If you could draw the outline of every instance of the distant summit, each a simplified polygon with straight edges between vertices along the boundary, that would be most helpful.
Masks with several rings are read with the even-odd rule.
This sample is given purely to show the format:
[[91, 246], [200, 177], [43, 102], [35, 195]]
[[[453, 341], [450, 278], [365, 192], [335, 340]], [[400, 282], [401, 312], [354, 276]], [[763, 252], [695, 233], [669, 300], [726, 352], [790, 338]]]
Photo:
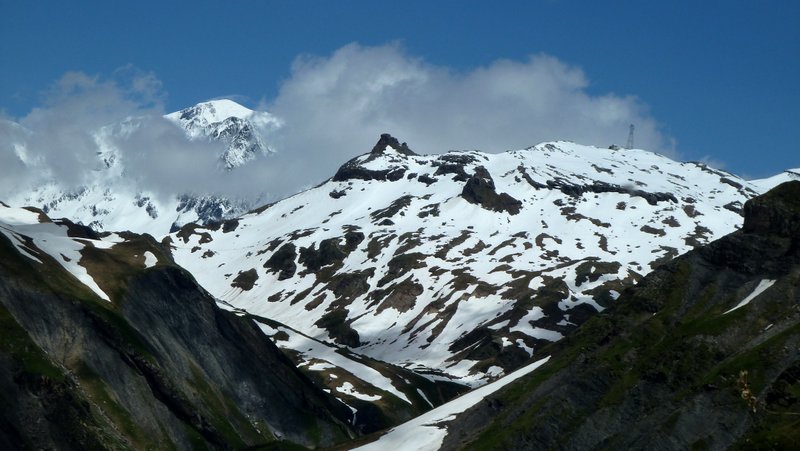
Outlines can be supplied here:
[[[67, 187], [60, 179], [21, 192], [7, 200], [16, 206], [32, 205], [55, 217], [66, 217], [99, 231], [110, 230], [127, 230], [159, 236], [190, 222], [206, 223], [219, 221], [247, 211], [250, 207], [241, 199], [221, 197], [210, 192], [176, 193], [174, 197], [159, 197], [153, 191], [154, 187], [139, 183], [131, 177], [126, 166], [126, 157], [114, 142], [135, 130], [150, 126], [142, 117], [133, 117], [119, 123], [112, 123], [95, 130], [86, 130], [98, 144], [97, 161], [86, 162], [97, 168], [79, 187]], [[211, 144], [220, 169], [215, 177], [225, 177], [227, 173], [273, 152], [262, 136], [263, 132], [280, 126], [280, 121], [269, 113], [249, 109], [231, 100], [221, 99], [201, 103], [163, 116], [182, 130], [190, 140], [206, 140]], [[22, 144], [28, 136], [20, 132]]]
[[265, 143], [259, 131], [271, 128], [276, 128], [280, 125], [280, 121], [269, 113], [251, 110], [231, 100], [221, 99], [201, 103], [185, 109], [165, 115], [165, 117], [183, 128], [191, 139], [207, 139], [220, 140], [227, 143], [227, 147], [220, 157], [221, 165], [228, 170], [241, 166], [254, 159], [260, 154], [267, 154], [273, 152]]

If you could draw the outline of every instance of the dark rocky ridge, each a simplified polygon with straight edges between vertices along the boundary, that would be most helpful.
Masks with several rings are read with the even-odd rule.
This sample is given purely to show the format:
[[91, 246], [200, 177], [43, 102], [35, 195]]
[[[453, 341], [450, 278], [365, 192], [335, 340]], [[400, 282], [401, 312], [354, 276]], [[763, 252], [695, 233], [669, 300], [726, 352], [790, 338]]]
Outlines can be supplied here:
[[[581, 326], [573, 335], [540, 350], [539, 356], [551, 355], [551, 359], [535, 372], [483, 401], [450, 423], [443, 449], [723, 449], [727, 448], [790, 449], [800, 441], [800, 337], [800, 204], [800, 182], [789, 182], [745, 204], [745, 228], [673, 260], [650, 273], [637, 286], [627, 289], [616, 303]], [[727, 313], [764, 280], [775, 280], [774, 285], [743, 308]]]
[[389, 134], [385, 133], [380, 136], [379, 140], [370, 152], [372, 154], [379, 154], [384, 153], [387, 146], [404, 155], [409, 156], [415, 156], [417, 154], [411, 150], [405, 142], [401, 143], [395, 138]]
[[785, 237], [797, 237], [800, 233], [800, 183], [784, 183], [762, 196], [753, 199], [746, 203], [744, 207], [745, 219], [743, 229], [745, 233], [773, 234]]
[[651, 205], [655, 205], [661, 202], [668, 201], [674, 203], [679, 203], [672, 193], [652, 192], [648, 192], [638, 189], [629, 188], [597, 181], [584, 185], [580, 185], [569, 182], [562, 179], [548, 180], [545, 185], [534, 181], [526, 174], [523, 174], [527, 182], [538, 189], [545, 188], [556, 189], [567, 195], [574, 197], [579, 197], [585, 193], [615, 193], [628, 194], [634, 197], [640, 197], [644, 199]]
[[512, 215], [518, 214], [522, 205], [520, 201], [505, 193], [497, 193], [495, 187], [494, 181], [489, 173], [483, 166], [479, 166], [465, 184], [461, 194], [464, 199], [471, 203], [479, 205], [486, 209], [499, 212], [506, 212]]
[[357, 157], [349, 161], [340, 167], [332, 179], [334, 181], [345, 181], [354, 179], [388, 181], [397, 181], [401, 179], [405, 176], [406, 168], [399, 166], [381, 170], [370, 170], [361, 166], [362, 163], [371, 161], [376, 157], [385, 153], [388, 146], [405, 157], [418, 155], [409, 148], [405, 142], [401, 143], [395, 138], [388, 134], [382, 134], [378, 141], [371, 151], [368, 155], [367, 159], [362, 162], [361, 157]]
[[356, 179], [364, 180], [397, 181], [403, 178], [406, 171], [402, 168], [396, 168], [380, 170], [371, 170], [361, 167], [356, 160], [352, 160], [347, 163], [338, 169], [332, 180], [335, 181], [344, 181]]
[[[171, 264], [170, 259], [152, 239], [144, 237], [107, 250], [88, 248], [81, 261], [92, 268], [95, 279], [112, 298], [114, 303], [102, 301], [42, 252], [42, 266], [22, 256], [4, 236], [0, 236], [0, 394], [4, 408], [0, 416], [0, 444], [5, 449], [35, 448], [76, 449], [212, 448], [227, 449], [290, 441], [308, 446], [331, 445], [352, 436], [349, 409], [314, 386], [263, 334], [251, 320], [217, 308], [214, 300], [183, 270]], [[140, 254], [145, 248], [159, 256], [160, 265], [145, 269], [130, 263], [129, 256], [134, 249]]]

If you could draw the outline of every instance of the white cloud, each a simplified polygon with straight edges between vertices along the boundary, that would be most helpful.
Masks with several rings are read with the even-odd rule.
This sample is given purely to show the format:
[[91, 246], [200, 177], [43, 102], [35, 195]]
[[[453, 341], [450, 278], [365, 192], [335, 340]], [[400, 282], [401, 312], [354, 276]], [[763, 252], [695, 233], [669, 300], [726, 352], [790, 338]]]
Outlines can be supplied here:
[[[187, 192], [227, 194], [252, 198], [266, 193], [271, 198], [289, 195], [331, 177], [343, 162], [370, 149], [381, 133], [389, 132], [419, 153], [438, 153], [453, 149], [478, 149], [491, 152], [522, 148], [548, 140], [568, 140], [601, 146], [624, 143], [630, 122], [636, 125], [636, 146], [666, 153], [673, 152], [671, 141], [660, 133], [656, 122], [634, 96], [589, 95], [587, 77], [581, 70], [546, 55], [534, 55], [524, 61], [498, 60], [487, 66], [461, 72], [432, 64], [405, 52], [399, 44], [370, 47], [350, 44], [325, 57], [301, 56], [293, 64], [291, 75], [281, 86], [277, 98], [262, 102], [262, 107], [280, 118], [285, 125], [265, 137], [278, 154], [222, 175], [216, 158], [221, 149], [200, 141], [189, 142], [178, 129], [162, 118], [165, 94], [157, 77], [126, 66], [114, 72], [109, 80], [78, 73], [68, 73], [44, 94], [43, 104], [18, 121], [27, 133], [0, 121], [0, 198], [14, 189], [53, 178], [74, 187], [96, 176], [98, 145], [93, 133], [101, 127], [135, 117], [146, 124], [112, 143], [122, 151], [128, 177], [164, 196]], [[19, 142], [25, 141], [25, 163], [20, 159]]]
[[[23, 186], [55, 179], [70, 186], [75, 186], [86, 182], [98, 165], [97, 148], [94, 133], [103, 126], [116, 123], [128, 117], [160, 114], [163, 109], [155, 91], [157, 82], [153, 75], [125, 71], [128, 79], [124, 85], [115, 79], [103, 80], [78, 72], [68, 72], [43, 94], [43, 106], [35, 108], [15, 124], [7, 123], [7, 127], [15, 129], [15, 134], [4, 134], [0, 144], [0, 158], [11, 160], [16, 156], [18, 160], [11, 166], [3, 165], [1, 175]], [[27, 167], [25, 171], [14, 170], [21, 164]]]
[[629, 124], [636, 124], [636, 146], [671, 153], [673, 144], [659, 132], [657, 123], [635, 97], [609, 94], [594, 97], [587, 92], [588, 80], [582, 71], [548, 55], [535, 55], [524, 61], [498, 60], [488, 66], [462, 72], [431, 64], [407, 54], [397, 43], [373, 48], [351, 44], [340, 49], [329, 57], [300, 57], [294, 64], [291, 77], [281, 87], [278, 97], [265, 106], [285, 121], [285, 127], [278, 132], [276, 146], [292, 153], [301, 149], [339, 162], [369, 149], [381, 132], [389, 132], [420, 153], [437, 153], [453, 149], [477, 149], [492, 152], [523, 148], [548, 140], [568, 140], [601, 146], [625, 143]]

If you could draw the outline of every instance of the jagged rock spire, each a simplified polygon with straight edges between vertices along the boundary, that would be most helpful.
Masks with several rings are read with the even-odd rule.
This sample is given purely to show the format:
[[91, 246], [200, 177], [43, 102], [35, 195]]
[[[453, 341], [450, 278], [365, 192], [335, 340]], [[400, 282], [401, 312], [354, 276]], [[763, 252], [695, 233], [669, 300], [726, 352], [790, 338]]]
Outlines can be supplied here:
[[405, 142], [401, 143], [395, 138], [387, 133], [381, 134], [381, 135], [379, 140], [373, 148], [371, 152], [373, 154], [380, 154], [385, 152], [387, 146], [402, 154], [412, 156], [417, 154], [411, 150]]

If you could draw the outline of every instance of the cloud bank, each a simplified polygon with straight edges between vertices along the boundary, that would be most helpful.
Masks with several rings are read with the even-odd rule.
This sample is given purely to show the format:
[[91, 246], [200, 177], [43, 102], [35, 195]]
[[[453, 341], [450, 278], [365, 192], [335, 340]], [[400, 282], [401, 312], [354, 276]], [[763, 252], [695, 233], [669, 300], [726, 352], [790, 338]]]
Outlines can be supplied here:
[[[343, 162], [370, 149], [381, 133], [389, 132], [419, 153], [438, 153], [453, 149], [476, 149], [492, 152], [524, 148], [547, 140], [566, 140], [601, 146], [625, 143], [629, 123], [636, 124], [636, 146], [669, 154], [674, 151], [672, 141], [660, 133], [657, 122], [634, 96], [591, 95], [588, 78], [580, 69], [547, 55], [534, 55], [523, 61], [498, 60], [487, 66], [461, 71], [432, 64], [407, 53], [398, 43], [370, 48], [351, 43], [328, 56], [298, 56], [289, 77], [282, 85], [276, 98], [263, 100], [259, 106], [282, 119], [283, 127], [265, 132], [265, 141], [278, 152], [230, 173], [222, 173], [216, 160], [221, 149], [210, 142], [188, 141], [181, 131], [162, 117], [165, 92], [155, 75], [124, 67], [105, 80], [79, 73], [68, 73], [44, 95], [43, 105], [15, 123], [0, 119], [0, 199], [16, 189], [54, 179], [75, 187], [97, 176], [98, 154], [106, 145], [119, 149], [128, 180], [166, 197], [181, 193], [210, 193], [254, 199], [273, 199], [286, 196], [327, 179]], [[96, 131], [108, 126], [119, 128], [108, 143], [97, 138]], [[143, 125], [125, 130], [125, 121], [133, 118]]]
[[306, 134], [288, 132], [287, 145], [296, 146], [311, 143], [342, 149], [362, 146], [353, 151], [358, 152], [370, 144], [380, 131], [389, 131], [424, 153], [436, 153], [454, 149], [477, 149], [492, 152], [524, 148], [543, 141], [566, 140], [604, 146], [614, 143], [625, 143], [629, 124], [636, 123], [638, 144], [652, 150], [672, 150], [669, 141], [659, 133], [657, 123], [635, 97], [610, 95], [593, 96], [587, 93], [588, 79], [582, 71], [548, 55], [534, 55], [523, 61], [498, 60], [490, 65], [463, 72], [429, 64], [404, 52], [398, 44], [367, 48], [351, 43], [328, 57], [300, 57], [295, 61], [290, 79], [284, 83], [277, 98], [265, 107], [284, 119], [289, 127], [303, 128]]

